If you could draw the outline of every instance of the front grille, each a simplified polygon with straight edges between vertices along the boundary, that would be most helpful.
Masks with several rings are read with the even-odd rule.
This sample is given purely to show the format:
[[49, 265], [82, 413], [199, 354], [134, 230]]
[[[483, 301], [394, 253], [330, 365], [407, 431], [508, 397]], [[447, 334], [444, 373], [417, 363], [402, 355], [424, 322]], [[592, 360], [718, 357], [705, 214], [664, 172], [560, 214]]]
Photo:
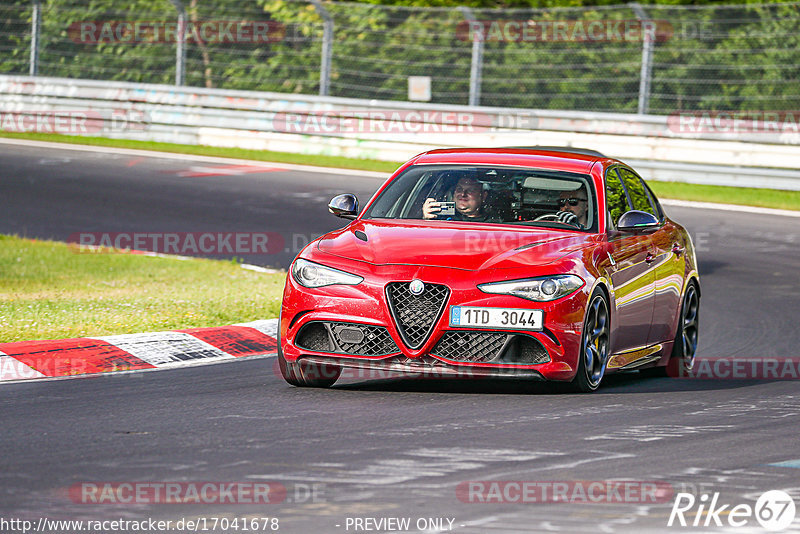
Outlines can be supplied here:
[[386, 285], [387, 301], [397, 328], [404, 342], [409, 348], [414, 349], [421, 347], [428, 338], [444, 309], [450, 291], [446, 286], [435, 284], [426, 284], [423, 292], [419, 295], [412, 294], [409, 287], [409, 282], [393, 282]]
[[508, 334], [501, 332], [479, 331], [447, 331], [430, 352], [434, 355], [452, 361], [472, 363], [520, 364], [535, 365], [548, 362], [550, 358], [544, 346], [533, 336], [521, 334]]
[[362, 356], [381, 356], [400, 352], [396, 344], [392, 339], [387, 329], [383, 327], [353, 323], [316, 321], [309, 323], [302, 327], [296, 338], [296, 345], [303, 349], [321, 352], [326, 352]]

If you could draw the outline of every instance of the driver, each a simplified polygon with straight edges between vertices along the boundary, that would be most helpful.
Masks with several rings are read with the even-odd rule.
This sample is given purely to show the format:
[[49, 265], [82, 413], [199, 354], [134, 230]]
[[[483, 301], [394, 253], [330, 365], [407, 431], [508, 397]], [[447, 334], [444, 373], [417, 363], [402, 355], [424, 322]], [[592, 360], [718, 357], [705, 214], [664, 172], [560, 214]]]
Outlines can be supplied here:
[[586, 228], [587, 224], [587, 216], [588, 206], [587, 195], [582, 187], [572, 191], [564, 191], [560, 194], [559, 203], [560, 208], [558, 220], [570, 224], [579, 224], [581, 228]]
[[480, 182], [473, 177], [462, 177], [456, 184], [453, 192], [453, 196], [455, 204], [455, 214], [452, 216], [439, 216], [438, 214], [441, 210], [441, 203], [432, 198], [427, 198], [423, 205], [423, 219], [438, 219], [436, 218], [479, 222], [488, 220], [484, 208], [484, 203], [487, 197], [487, 193]]

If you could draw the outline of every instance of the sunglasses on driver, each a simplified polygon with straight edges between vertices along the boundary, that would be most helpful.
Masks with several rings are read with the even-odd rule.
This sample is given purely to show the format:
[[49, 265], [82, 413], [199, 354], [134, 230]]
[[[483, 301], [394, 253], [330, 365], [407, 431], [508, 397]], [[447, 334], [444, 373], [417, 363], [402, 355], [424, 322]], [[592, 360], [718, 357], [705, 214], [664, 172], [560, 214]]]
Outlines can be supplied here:
[[588, 199], [582, 198], [570, 197], [572, 198], [560, 198], [559, 201], [559, 206], [563, 207], [564, 206], [568, 203], [572, 206], [576, 206], [580, 202], [584, 202]]

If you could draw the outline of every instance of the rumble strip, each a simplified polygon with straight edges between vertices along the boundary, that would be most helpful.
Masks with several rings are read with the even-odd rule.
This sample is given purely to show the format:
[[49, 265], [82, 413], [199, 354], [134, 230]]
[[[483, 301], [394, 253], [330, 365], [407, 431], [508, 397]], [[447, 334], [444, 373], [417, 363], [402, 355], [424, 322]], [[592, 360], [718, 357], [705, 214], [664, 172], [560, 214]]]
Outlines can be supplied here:
[[0, 343], [0, 382], [74, 376], [190, 366], [230, 361], [238, 358], [276, 354], [277, 319], [271, 319], [220, 327], [202, 328], [165, 332], [117, 335], [105, 337], [7, 343]]

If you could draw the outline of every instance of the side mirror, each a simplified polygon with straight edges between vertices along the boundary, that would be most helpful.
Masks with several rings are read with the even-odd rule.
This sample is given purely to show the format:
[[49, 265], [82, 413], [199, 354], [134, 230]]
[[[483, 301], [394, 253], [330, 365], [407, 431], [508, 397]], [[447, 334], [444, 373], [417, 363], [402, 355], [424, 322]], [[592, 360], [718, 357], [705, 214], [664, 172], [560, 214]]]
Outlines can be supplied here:
[[635, 230], [651, 228], [659, 225], [658, 219], [653, 215], [649, 213], [637, 210], [630, 210], [622, 215], [619, 220], [617, 226], [617, 230]]
[[356, 196], [352, 194], [341, 194], [331, 199], [328, 205], [328, 208], [331, 213], [339, 217], [352, 220], [356, 218], [358, 213], [358, 201]]

